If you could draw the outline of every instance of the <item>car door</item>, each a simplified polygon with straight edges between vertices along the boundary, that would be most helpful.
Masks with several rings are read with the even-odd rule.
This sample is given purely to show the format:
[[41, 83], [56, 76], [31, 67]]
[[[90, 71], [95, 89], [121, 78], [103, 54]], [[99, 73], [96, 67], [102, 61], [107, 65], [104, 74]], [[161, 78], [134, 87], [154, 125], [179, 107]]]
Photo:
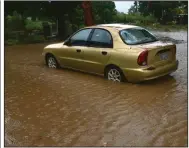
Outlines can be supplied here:
[[104, 72], [104, 69], [111, 55], [111, 53], [113, 50], [113, 40], [111, 35], [110, 32], [104, 29], [100, 29], [96, 28], [97, 29], [93, 29], [92, 33], [88, 41], [88, 48], [83, 49], [84, 53], [84, 60], [83, 67], [85, 71], [88, 71], [101, 74]]
[[63, 48], [61, 52], [60, 50], [60, 58], [62, 65], [63, 66], [72, 68], [77, 69], [81, 69], [82, 64], [83, 60], [83, 49], [87, 48], [86, 47], [86, 44], [89, 36], [92, 30], [93, 29], [82, 29], [77, 32], [66, 41], [62, 48]]

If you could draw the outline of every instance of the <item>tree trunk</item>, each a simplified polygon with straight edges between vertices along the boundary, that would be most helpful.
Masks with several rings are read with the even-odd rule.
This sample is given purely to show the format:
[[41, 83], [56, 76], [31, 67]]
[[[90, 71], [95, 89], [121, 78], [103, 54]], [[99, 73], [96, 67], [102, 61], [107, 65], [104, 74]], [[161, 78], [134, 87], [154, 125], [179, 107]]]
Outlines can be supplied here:
[[62, 17], [58, 18], [58, 37], [60, 40], [64, 40], [70, 35], [68, 23], [65, 23], [68, 21], [66, 17]]

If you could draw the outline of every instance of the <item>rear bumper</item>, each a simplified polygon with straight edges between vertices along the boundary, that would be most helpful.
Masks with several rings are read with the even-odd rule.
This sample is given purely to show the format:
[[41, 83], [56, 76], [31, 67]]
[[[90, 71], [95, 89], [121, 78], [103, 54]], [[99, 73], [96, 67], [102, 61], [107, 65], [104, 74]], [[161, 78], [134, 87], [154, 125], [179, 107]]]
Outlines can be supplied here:
[[178, 60], [175, 61], [160, 67], [158, 67], [152, 70], [143, 69], [139, 68], [141, 69], [126, 69], [128, 68], [122, 69], [124, 74], [128, 81], [134, 82], [138, 82], [148, 80], [154, 79], [171, 73], [177, 70], [179, 62], [178, 61]]

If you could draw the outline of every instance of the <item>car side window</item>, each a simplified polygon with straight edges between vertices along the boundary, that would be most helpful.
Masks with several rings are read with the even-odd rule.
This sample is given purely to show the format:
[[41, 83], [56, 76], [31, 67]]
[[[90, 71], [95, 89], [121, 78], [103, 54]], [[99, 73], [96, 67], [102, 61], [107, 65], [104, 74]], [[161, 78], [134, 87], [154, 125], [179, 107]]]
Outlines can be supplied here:
[[91, 31], [93, 30], [91, 29], [85, 29], [83, 30], [82, 30], [78, 32], [74, 35], [71, 37], [70, 41], [72, 46], [85, 46], [87, 42], [87, 40]]
[[103, 29], [95, 29], [90, 40], [89, 45], [94, 47], [107, 48], [111, 48], [113, 47], [112, 38], [112, 37], [109, 32]]

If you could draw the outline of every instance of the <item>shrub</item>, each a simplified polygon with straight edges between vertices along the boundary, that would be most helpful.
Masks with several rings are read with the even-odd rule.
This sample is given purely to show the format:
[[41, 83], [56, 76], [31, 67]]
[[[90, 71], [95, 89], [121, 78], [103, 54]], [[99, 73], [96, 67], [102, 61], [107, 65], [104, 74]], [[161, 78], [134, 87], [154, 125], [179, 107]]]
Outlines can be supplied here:
[[153, 27], [158, 27], [160, 24], [161, 23], [153, 23]]
[[176, 21], [171, 21], [173, 22], [168, 22], [167, 25], [176, 25]]
[[154, 23], [156, 23], [156, 21], [155, 17], [151, 15], [147, 16], [146, 17], [141, 15], [137, 13], [133, 14], [130, 14], [118, 13], [116, 17], [114, 17], [114, 20], [116, 20], [116, 22], [123, 23], [129, 23], [139, 25], [146, 25]]
[[22, 30], [24, 27], [24, 22], [20, 14], [19, 14], [15, 11], [14, 11], [12, 16], [8, 15], [5, 20], [5, 27], [9, 29], [9, 31]]
[[19, 41], [15, 39], [7, 39], [9, 40], [5, 40], [5, 45], [10, 45], [8, 46], [13, 45], [19, 44], [18, 43]]
[[144, 22], [142, 22], [146, 25], [155, 23], [156, 21], [155, 17], [154, 17], [151, 15], [144, 17]]
[[141, 25], [141, 22], [140, 21], [136, 21], [135, 24], [137, 25]]
[[168, 28], [164, 28], [165, 33], [166, 32], [170, 32], [171, 30]]
[[79, 24], [79, 29], [85, 27], [84, 23], [83, 25], [82, 23], [80, 26]]
[[129, 15], [126, 14], [125, 18], [126, 16], [126, 22], [129, 23], [136, 23], [137, 20], [138, 22], [137, 23], [141, 22], [139, 23], [141, 23], [143, 19], [143, 16], [142, 16], [138, 14], [127, 14]]
[[32, 32], [34, 30], [42, 30], [43, 29], [42, 22], [40, 21], [34, 21], [27, 19], [26, 18], [25, 25], [26, 23], [25, 28], [28, 32]]
[[45, 40], [43, 35], [31, 35], [27, 37], [24, 41], [26, 43], [38, 43], [46, 41]]
[[116, 17], [115, 15], [114, 17], [115, 21], [120, 23], [121, 22], [125, 22], [125, 14], [123, 13], [117, 13]]

